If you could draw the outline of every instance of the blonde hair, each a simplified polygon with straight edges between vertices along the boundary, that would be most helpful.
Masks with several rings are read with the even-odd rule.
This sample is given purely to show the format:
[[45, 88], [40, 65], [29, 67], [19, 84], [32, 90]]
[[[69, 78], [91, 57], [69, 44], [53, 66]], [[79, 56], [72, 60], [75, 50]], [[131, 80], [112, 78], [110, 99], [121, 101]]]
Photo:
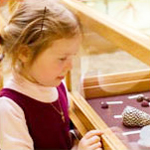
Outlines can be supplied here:
[[67, 9], [61, 4], [57, 2], [48, 0], [33, 0], [31, 1], [26, 1], [21, 4], [11, 17], [7, 25], [2, 31], [1, 36], [1, 43], [4, 53], [6, 53], [11, 59], [13, 68], [15, 66], [17, 61], [18, 61], [18, 57], [22, 50], [21, 46], [28, 46], [30, 49], [31, 63], [41, 51], [43, 51], [46, 46], [51, 44], [56, 40], [63, 38], [71, 38], [75, 36], [80, 33], [80, 25], [78, 20], [74, 14]]

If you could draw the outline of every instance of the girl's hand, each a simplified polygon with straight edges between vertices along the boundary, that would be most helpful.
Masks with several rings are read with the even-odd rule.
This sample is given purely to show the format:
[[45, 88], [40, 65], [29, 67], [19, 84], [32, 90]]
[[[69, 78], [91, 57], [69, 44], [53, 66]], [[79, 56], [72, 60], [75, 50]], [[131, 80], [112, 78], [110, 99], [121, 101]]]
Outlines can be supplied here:
[[77, 150], [102, 150], [102, 145], [100, 135], [101, 135], [104, 133], [98, 130], [92, 130], [88, 132], [87, 132], [79, 142]]

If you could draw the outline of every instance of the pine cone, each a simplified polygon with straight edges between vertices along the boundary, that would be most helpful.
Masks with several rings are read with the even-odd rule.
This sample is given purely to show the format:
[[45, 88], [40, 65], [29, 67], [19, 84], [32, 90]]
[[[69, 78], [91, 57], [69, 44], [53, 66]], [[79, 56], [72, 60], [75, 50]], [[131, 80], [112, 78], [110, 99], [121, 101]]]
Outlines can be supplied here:
[[127, 106], [123, 111], [122, 115], [123, 123], [125, 126], [134, 127], [141, 127], [146, 125], [150, 125], [150, 115], [145, 112], [142, 111], [136, 108], [129, 106]]

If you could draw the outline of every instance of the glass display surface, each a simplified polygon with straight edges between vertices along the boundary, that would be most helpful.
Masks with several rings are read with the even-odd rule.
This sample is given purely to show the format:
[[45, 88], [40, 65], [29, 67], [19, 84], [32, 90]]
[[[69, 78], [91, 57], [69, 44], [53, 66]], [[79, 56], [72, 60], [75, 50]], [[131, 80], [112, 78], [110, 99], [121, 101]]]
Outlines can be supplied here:
[[150, 36], [150, 15], [149, 17], [150, 11], [150, 1], [148, 0], [84, 0], [83, 3], [99, 12], [104, 13], [115, 19], [117, 21], [119, 21], [132, 28], [138, 29], [139, 30], [143, 33], [149, 36]]
[[[121, 73], [133, 72], [137, 71], [150, 69], [149, 65], [146, 64], [129, 53], [125, 50], [119, 47], [114, 43], [110, 41], [104, 37], [100, 34], [86, 27], [82, 23], [84, 33], [84, 37], [80, 51], [78, 61], [76, 60], [74, 64], [74, 68], [72, 72], [72, 86], [73, 90], [78, 90], [80, 86], [79, 83], [82, 85], [83, 79], [87, 77], [99, 75], [105, 75]], [[119, 24], [126, 28], [127, 27], [130, 29], [131, 33], [135, 31], [139, 32], [139, 38], [143, 38], [141, 37], [144, 36], [149, 40], [150, 20], [149, 14], [150, 2], [145, 0], [146, 1], [136, 0], [137, 1], [129, 0], [88, 0], [86, 1], [82, 1], [82, 3], [91, 8], [97, 11], [97, 14], [103, 14], [107, 15], [107, 17], [112, 19], [115, 24], [119, 23]], [[133, 47], [133, 51], [135, 51], [134, 49]]]

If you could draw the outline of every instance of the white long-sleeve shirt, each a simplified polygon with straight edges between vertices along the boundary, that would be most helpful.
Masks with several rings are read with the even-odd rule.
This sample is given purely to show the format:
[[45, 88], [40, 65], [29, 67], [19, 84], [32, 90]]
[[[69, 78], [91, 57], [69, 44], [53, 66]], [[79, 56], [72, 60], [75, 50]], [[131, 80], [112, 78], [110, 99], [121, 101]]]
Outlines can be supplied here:
[[[34, 148], [33, 144], [34, 144], [32, 139], [28, 131], [24, 114], [23, 110], [13, 101], [6, 97], [1, 97], [0, 100], [0, 149], [3, 150], [33, 150]], [[30, 82], [21, 76], [14, 74], [11, 78], [4, 86], [5, 88], [9, 88], [17, 90], [17, 91], [29, 96], [35, 99], [37, 99], [43, 102], [54, 102], [58, 97], [58, 93], [56, 88], [52, 87], [44, 87]]]

